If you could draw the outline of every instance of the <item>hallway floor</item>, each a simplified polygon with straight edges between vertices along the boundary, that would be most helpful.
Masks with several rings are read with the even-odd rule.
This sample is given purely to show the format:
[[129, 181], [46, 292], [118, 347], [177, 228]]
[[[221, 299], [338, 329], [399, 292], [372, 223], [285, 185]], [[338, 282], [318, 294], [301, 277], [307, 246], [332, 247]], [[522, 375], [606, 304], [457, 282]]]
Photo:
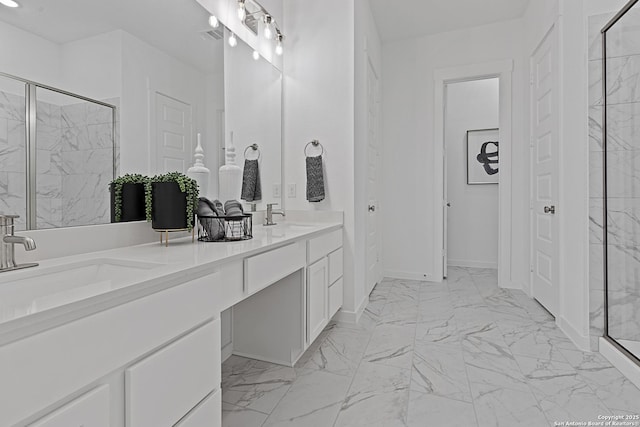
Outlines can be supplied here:
[[598, 421], [598, 416], [640, 414], [640, 391], [606, 360], [598, 354], [581, 352], [556, 326], [551, 316], [521, 291], [498, 289], [495, 270], [449, 268], [449, 279], [439, 284], [401, 280], [386, 280], [376, 286], [359, 325], [331, 323], [294, 368], [290, 368], [233, 356], [223, 364], [223, 427], [293, 426], [310, 427], [352, 426], [526, 426], [541, 427], [569, 421]]

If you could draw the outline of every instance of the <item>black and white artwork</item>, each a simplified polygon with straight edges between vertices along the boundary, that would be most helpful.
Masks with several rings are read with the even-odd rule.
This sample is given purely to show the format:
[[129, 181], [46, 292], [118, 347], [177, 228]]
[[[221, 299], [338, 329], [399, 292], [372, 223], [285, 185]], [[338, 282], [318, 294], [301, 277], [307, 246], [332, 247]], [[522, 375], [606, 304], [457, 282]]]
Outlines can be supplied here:
[[476, 184], [498, 184], [499, 148], [499, 128], [492, 129], [467, 130], [467, 184], [471, 185]]

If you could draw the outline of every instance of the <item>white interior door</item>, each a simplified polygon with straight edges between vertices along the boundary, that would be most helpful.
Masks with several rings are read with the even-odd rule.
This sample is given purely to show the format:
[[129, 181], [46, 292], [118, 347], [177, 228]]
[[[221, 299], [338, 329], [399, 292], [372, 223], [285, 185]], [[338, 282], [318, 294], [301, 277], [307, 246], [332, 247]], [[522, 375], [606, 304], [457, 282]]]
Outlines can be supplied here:
[[558, 80], [556, 30], [554, 26], [531, 58], [531, 145], [532, 187], [531, 204], [532, 248], [531, 271], [533, 296], [554, 316], [557, 312], [559, 301], [558, 276], [558, 237], [559, 225], [556, 213], [558, 196], [557, 184], [558, 176], [558, 119], [557, 84]]
[[183, 102], [160, 93], [156, 92], [155, 97], [156, 117], [157, 159], [156, 157], [157, 173], [163, 173], [176, 171], [185, 173], [188, 168], [192, 153], [191, 140], [192, 142], [192, 108], [190, 104]]
[[367, 58], [367, 196], [368, 204], [366, 248], [366, 264], [367, 268], [366, 279], [366, 291], [368, 295], [381, 277], [380, 256], [380, 235], [377, 222], [378, 198], [377, 190], [378, 182], [378, 172], [380, 168], [379, 141], [380, 124], [379, 119], [380, 111], [379, 92], [379, 78], [370, 60]]

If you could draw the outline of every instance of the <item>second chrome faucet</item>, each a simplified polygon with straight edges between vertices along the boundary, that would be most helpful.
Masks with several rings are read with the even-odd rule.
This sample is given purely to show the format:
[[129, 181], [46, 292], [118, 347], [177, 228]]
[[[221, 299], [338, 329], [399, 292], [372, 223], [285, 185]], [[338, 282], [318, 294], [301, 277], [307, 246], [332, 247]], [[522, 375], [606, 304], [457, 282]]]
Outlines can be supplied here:
[[278, 205], [277, 203], [270, 203], [272, 204], [267, 204], [267, 208], [264, 226], [270, 226], [278, 224], [273, 221], [273, 215], [275, 214], [285, 216], [285, 214], [283, 210], [273, 210], [273, 206]]

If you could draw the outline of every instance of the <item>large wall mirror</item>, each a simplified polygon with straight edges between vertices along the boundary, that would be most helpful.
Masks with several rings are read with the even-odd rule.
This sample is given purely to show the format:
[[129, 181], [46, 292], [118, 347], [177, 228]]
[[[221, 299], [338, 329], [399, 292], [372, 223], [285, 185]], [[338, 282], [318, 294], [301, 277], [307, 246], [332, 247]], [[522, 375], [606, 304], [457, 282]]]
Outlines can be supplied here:
[[217, 197], [218, 187], [217, 170], [225, 161], [225, 147], [233, 138], [239, 167], [243, 167], [245, 147], [256, 143], [259, 151], [247, 150], [247, 159], [259, 157], [263, 199], [258, 202], [258, 210], [266, 203], [279, 203], [282, 183], [282, 155], [281, 118], [282, 80], [280, 71], [263, 58], [254, 59], [252, 50], [239, 39], [237, 47], [231, 48], [226, 41], [224, 27], [213, 29], [208, 24], [209, 13], [194, 0], [177, 1], [163, 0], [115, 0], [107, 2], [96, 0], [28, 0], [15, 9], [0, 7], [0, 195], [0, 212], [20, 214], [19, 229], [35, 229], [108, 223], [110, 219], [108, 183], [117, 175], [128, 173], [156, 174], [176, 170], [185, 172], [192, 163], [197, 134], [201, 135], [206, 165], [211, 171], [208, 197]]

